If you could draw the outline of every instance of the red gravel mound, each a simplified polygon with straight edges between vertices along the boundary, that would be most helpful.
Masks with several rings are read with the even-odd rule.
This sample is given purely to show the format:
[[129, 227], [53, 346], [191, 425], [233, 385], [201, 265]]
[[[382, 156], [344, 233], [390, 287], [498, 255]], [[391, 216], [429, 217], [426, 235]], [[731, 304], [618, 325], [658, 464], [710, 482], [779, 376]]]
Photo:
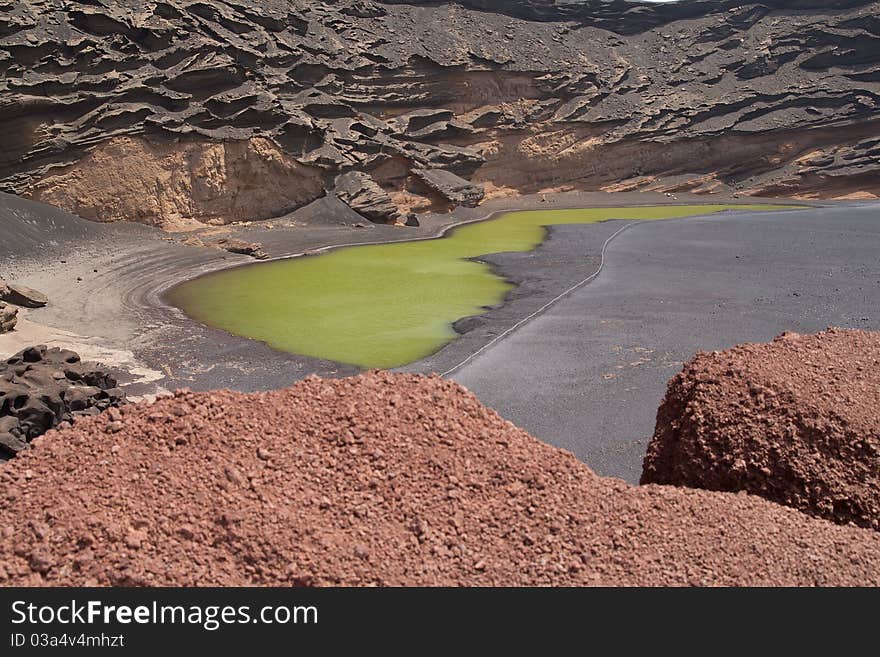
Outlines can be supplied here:
[[542, 444], [489, 410], [459, 385], [439, 378], [378, 373], [340, 380], [308, 379], [287, 390], [255, 394], [182, 392], [151, 405], [133, 405], [77, 421], [73, 428], [49, 432], [0, 473], [0, 576], [7, 585], [425, 585], [880, 584], [880, 534], [851, 527], [840, 527], [754, 497], [652, 486], [641, 489], [598, 477], [570, 454]]
[[742, 345], [728, 351], [698, 354], [669, 384], [666, 397], [658, 412], [656, 429], [644, 462], [642, 483], [658, 483], [725, 491], [745, 491], [826, 519], [880, 530], [880, 333], [833, 329], [814, 335], [784, 334], [769, 344]]

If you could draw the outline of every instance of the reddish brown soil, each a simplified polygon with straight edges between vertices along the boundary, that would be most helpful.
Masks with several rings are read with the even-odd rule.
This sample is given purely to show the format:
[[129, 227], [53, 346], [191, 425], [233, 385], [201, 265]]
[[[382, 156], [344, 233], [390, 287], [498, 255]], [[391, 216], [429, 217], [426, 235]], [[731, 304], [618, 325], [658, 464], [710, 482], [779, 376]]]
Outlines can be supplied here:
[[880, 333], [833, 329], [814, 335], [784, 334], [769, 344], [742, 345], [728, 351], [698, 354], [669, 384], [666, 397], [658, 412], [656, 430], [645, 459], [642, 482], [668, 484], [726, 491], [746, 491], [829, 520], [880, 529]]
[[0, 576], [7, 585], [332, 585], [648, 585], [675, 584], [880, 585], [880, 534], [815, 519], [756, 497], [654, 486], [635, 488], [617, 480], [602, 479], [568, 453], [547, 446], [502, 419], [457, 384], [438, 378], [380, 373], [339, 380], [308, 379], [287, 390], [255, 394], [182, 392], [151, 405], [132, 405], [78, 421], [72, 429], [50, 431], [0, 473]]

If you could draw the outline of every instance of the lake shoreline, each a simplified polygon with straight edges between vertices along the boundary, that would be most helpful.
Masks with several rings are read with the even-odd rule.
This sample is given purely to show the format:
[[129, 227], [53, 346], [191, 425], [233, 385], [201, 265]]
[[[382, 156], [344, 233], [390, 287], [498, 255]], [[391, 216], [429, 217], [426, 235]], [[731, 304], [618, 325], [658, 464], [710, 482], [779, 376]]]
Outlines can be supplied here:
[[468, 222], [443, 231], [439, 237], [379, 244], [365, 243], [241, 267], [231, 268], [190, 280], [166, 292], [165, 299], [193, 319], [239, 336], [260, 340], [281, 351], [354, 365], [364, 370], [403, 367], [431, 356], [457, 337], [452, 327], [463, 318], [480, 316], [484, 309], [502, 305], [513, 284], [493, 272], [484, 259], [499, 254], [532, 252], [543, 243], [549, 226], [598, 224], [618, 219], [633, 222], [676, 219], [744, 210], [773, 212], [788, 207], [768, 204], [726, 205], [715, 204], [651, 205], [600, 208], [548, 209], [494, 213], [488, 220]]
[[[56, 344], [74, 349], [85, 344], [102, 346], [107, 353], [122, 349], [135, 355], [135, 366], [161, 376], [144, 386], [132, 388], [135, 394], [147, 394], [184, 387], [199, 389], [231, 388], [246, 391], [283, 387], [310, 374], [341, 376], [355, 374], [360, 370], [335, 363], [278, 352], [257, 341], [239, 337], [198, 324], [160, 300], [163, 292], [179, 282], [213, 271], [254, 262], [250, 258], [213, 249], [185, 247], [171, 235], [138, 225], [114, 225], [110, 234], [98, 244], [72, 243], [47, 254], [24, 252], [14, 259], [14, 269], [9, 277], [48, 293], [50, 305], [27, 314], [30, 322], [59, 334]], [[528, 209], [732, 203], [737, 204], [761, 203], [811, 205], [802, 201], [680, 194], [674, 199], [658, 193], [581, 193], [577, 192], [494, 199], [476, 208], [459, 208], [450, 214], [421, 216], [421, 228], [406, 228], [378, 225], [365, 229], [352, 227], [356, 217], [347, 216], [329, 199], [323, 199], [276, 221], [222, 228], [229, 236], [261, 242], [272, 257], [282, 257], [324, 247], [339, 247], [369, 239], [384, 242], [399, 241], [404, 234], [428, 239], [467, 222], [483, 220], [500, 212]], [[105, 365], [130, 369], [131, 363], [118, 363], [108, 356]], [[553, 281], [547, 281], [528, 292], [537, 294]], [[0, 356], [10, 351], [0, 337]]]

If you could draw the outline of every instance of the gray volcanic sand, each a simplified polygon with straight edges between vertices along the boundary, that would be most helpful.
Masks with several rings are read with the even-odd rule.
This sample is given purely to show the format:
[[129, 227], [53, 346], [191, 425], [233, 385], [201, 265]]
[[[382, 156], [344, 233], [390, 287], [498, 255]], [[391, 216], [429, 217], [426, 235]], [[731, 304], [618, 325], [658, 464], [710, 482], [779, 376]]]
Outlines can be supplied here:
[[[325, 198], [284, 217], [267, 222], [204, 229], [193, 233], [166, 233], [136, 224], [94, 224], [39, 203], [0, 193], [0, 242], [6, 246], [0, 254], [0, 276], [38, 288], [50, 296], [50, 306], [25, 313], [16, 332], [0, 337], [0, 355], [10, 355], [28, 344], [47, 343], [79, 351], [84, 358], [135, 372], [129, 394], [150, 394], [158, 390], [188, 387], [199, 391], [226, 387], [246, 391], [282, 388], [307, 375], [340, 376], [357, 373], [354, 367], [276, 351], [261, 343], [193, 322], [179, 310], [163, 303], [162, 293], [177, 283], [216, 269], [255, 263], [251, 258], [215, 249], [186, 246], [180, 242], [194, 235], [204, 240], [231, 236], [262, 243], [271, 257], [282, 257], [325, 246], [431, 237], [461, 222], [478, 220], [496, 211], [672, 203], [724, 203], [727, 199], [680, 195], [677, 200], [658, 193], [571, 193], [492, 200], [477, 208], [461, 208], [450, 214], [422, 216], [418, 229], [370, 224], [335, 199]], [[503, 274], [526, 283], [511, 295], [512, 304], [495, 310], [483, 326], [448, 346], [436, 358], [419, 365], [420, 371], [442, 371], [550, 299], [574, 281], [594, 271], [607, 226], [592, 226], [586, 238], [567, 256], [560, 250], [498, 256], [498, 262], [512, 263]], [[355, 223], [368, 224], [368, 228], [354, 228]]]
[[[572, 294], [455, 373], [453, 378], [470, 388], [483, 402], [540, 439], [571, 451], [601, 474], [637, 482], [645, 449], [653, 430], [656, 410], [664, 395], [666, 382], [696, 350], [722, 349], [747, 341], [767, 341], [783, 331], [811, 332], [834, 326], [880, 330], [880, 203], [840, 206], [766, 214], [753, 213], [640, 223], [625, 231], [609, 246], [604, 270], [594, 282]], [[566, 230], [566, 241], [580, 240], [581, 230]]]

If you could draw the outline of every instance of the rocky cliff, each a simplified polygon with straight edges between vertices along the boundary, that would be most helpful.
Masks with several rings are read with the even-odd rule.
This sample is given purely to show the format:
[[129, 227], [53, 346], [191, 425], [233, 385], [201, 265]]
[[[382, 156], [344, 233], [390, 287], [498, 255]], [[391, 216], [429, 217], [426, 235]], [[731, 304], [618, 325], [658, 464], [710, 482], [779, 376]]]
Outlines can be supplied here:
[[414, 211], [477, 203], [485, 196], [564, 190], [650, 189], [816, 197], [880, 195], [880, 2], [850, 0], [648, 3], [463, 0], [456, 2], [265, 0], [0, 0], [0, 189], [44, 201], [99, 221], [129, 219], [166, 227], [265, 218], [285, 213], [336, 189], [371, 212], [387, 207], [390, 220]]

